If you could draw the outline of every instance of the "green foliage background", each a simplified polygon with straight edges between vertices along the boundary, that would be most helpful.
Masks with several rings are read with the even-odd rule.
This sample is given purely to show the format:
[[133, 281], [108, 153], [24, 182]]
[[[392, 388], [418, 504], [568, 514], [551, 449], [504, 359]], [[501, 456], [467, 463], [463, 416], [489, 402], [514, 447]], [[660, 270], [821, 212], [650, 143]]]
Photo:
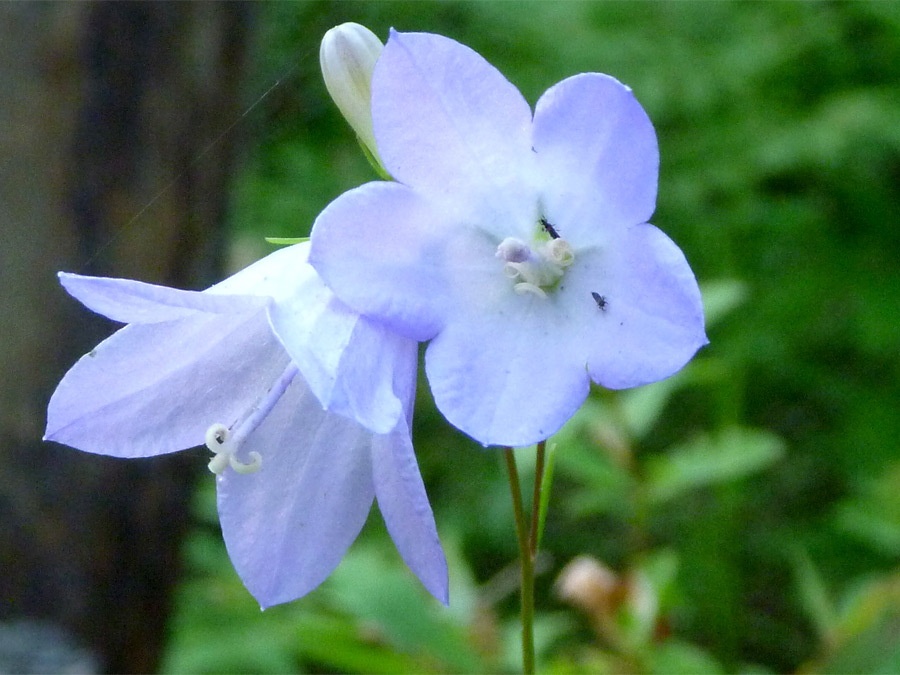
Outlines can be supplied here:
[[[473, 47], [506, 74], [532, 104], [552, 83], [580, 71], [606, 71], [632, 87], [657, 127], [663, 160], [655, 222], [683, 247], [705, 292], [711, 343], [686, 370], [664, 383], [617, 394], [598, 390], [555, 440], [554, 482], [539, 568], [537, 636], [542, 672], [900, 672], [900, 265], [900, 5], [893, 3], [744, 3], [292, 2], [259, 5], [254, 67], [247, 90], [248, 108], [276, 81], [280, 83], [241, 121], [250, 140], [234, 192], [232, 215], [237, 258], [265, 254], [262, 236], [304, 236], [318, 212], [342, 191], [375, 178], [319, 80], [318, 41], [329, 26], [358, 20], [386, 39], [388, 27], [443, 33]], [[198, 492], [196, 532], [186, 550], [190, 565], [164, 666], [169, 672], [508, 672], [519, 667], [515, 537], [508, 489], [499, 454], [468, 441], [442, 421], [421, 381], [414, 434], [420, 464], [451, 565], [451, 607], [444, 609], [424, 592], [395, 553], [376, 511], [340, 569], [319, 590], [297, 602], [261, 613], [232, 571], [218, 533], [210, 480]], [[591, 556], [617, 575], [610, 591], [588, 609], [561, 599], [557, 578], [575, 556]], [[533, 456], [523, 449], [517, 456], [526, 475]]]

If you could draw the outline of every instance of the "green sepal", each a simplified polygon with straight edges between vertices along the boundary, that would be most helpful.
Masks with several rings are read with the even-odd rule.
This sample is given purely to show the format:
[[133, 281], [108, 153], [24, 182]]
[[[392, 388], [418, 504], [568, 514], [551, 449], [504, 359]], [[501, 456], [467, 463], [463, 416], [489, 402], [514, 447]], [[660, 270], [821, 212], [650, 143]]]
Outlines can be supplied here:
[[393, 177], [389, 174], [382, 164], [380, 160], [362, 140], [358, 136], [357, 139], [366, 159], [381, 179], [388, 181], [394, 181]]
[[556, 443], [550, 444], [548, 443], [546, 448], [545, 465], [541, 483], [540, 501], [539, 505], [537, 538], [535, 550], [539, 550], [543, 536], [549, 504], [554, 471], [556, 450]]
[[283, 237], [264, 237], [265, 241], [272, 244], [279, 245], [291, 245], [299, 243], [303, 243], [309, 241], [310, 237], [287, 238]]

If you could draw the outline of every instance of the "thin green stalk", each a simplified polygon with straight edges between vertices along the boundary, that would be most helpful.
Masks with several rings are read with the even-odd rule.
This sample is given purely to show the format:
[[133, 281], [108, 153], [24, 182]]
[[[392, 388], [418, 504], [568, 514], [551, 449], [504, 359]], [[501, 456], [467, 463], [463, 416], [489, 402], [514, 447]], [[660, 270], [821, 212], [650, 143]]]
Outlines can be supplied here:
[[535, 465], [535, 475], [532, 505], [532, 516], [530, 538], [530, 553], [533, 562], [536, 558], [540, 535], [540, 516], [541, 492], [543, 485], [545, 458], [545, 449], [546, 441], [540, 441], [537, 446]]
[[529, 542], [528, 524], [523, 511], [521, 491], [516, 464], [512, 448], [506, 447], [504, 451], [511, 489], [515, 519], [521, 562], [521, 610], [522, 632], [523, 670], [524, 675], [533, 675], [535, 671], [534, 656], [533, 622], [534, 614], [534, 563]]

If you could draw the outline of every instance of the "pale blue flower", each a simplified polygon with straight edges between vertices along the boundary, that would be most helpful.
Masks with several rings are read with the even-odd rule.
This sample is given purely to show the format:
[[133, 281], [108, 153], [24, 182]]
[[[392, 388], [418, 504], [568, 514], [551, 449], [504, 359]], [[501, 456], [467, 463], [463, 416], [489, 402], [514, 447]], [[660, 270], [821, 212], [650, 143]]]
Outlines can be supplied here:
[[375, 498], [402, 557], [433, 595], [447, 603], [447, 568], [411, 443], [410, 430], [417, 364], [417, 345], [352, 312], [331, 294], [306, 261], [309, 243], [278, 251], [204, 292], [183, 291], [127, 280], [60, 274], [65, 289], [94, 311], [128, 324], [79, 360], [61, 381], [49, 404], [46, 438], [90, 452], [128, 458], [158, 455], [205, 444], [215, 453], [209, 467], [217, 476], [218, 509], [227, 550], [239, 575], [263, 608], [295, 599], [317, 587], [337, 565], [363, 526]]
[[410, 338], [429, 341], [425, 368], [437, 406], [452, 424], [484, 444], [527, 445], [546, 438], [560, 428], [585, 400], [591, 380], [612, 389], [654, 382], [678, 371], [706, 341], [700, 294], [693, 274], [680, 249], [648, 220], [655, 207], [659, 158], [654, 128], [629, 88], [605, 74], [579, 74], [554, 85], [539, 100], [533, 113], [517, 89], [475, 51], [438, 35], [392, 32], [375, 68], [372, 85], [372, 112], [375, 136], [382, 163], [397, 182], [372, 182], [347, 192], [326, 208], [314, 225], [310, 261], [328, 285], [348, 305]]

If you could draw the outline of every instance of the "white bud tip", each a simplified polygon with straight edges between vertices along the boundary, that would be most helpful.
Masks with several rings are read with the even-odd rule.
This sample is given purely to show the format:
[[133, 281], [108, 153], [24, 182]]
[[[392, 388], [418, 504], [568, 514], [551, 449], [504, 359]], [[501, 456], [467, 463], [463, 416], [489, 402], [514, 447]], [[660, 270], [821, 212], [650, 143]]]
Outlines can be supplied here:
[[375, 64], [383, 48], [383, 44], [373, 32], [360, 24], [349, 22], [330, 29], [322, 39], [320, 50], [320, 63], [326, 88], [340, 110], [360, 139], [374, 156], [378, 157], [373, 128], [371, 109], [371, 85]]

